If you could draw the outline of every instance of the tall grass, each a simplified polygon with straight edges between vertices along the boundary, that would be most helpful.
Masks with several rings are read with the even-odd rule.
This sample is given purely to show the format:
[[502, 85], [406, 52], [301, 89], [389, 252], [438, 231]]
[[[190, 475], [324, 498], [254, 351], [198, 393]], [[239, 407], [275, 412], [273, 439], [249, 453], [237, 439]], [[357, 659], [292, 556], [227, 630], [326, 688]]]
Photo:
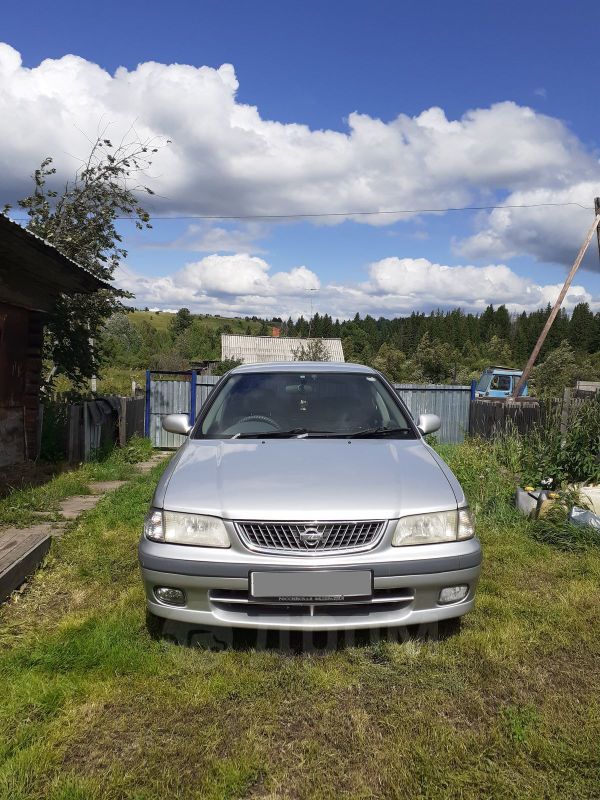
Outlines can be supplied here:
[[558, 497], [551, 509], [535, 520], [526, 521], [525, 527], [532, 538], [562, 550], [575, 552], [600, 547], [600, 533], [591, 527], [573, 524], [569, 518], [569, 512], [574, 505], [586, 507], [573, 484], [600, 481], [600, 399], [594, 399], [573, 410], [567, 431], [561, 433], [559, 411], [547, 415], [544, 422], [525, 435], [520, 435], [514, 427], [509, 427], [492, 440], [473, 438], [458, 446], [436, 444], [436, 448], [448, 462], [462, 484], [478, 519], [502, 519], [509, 524], [520, 517], [515, 507], [515, 493], [517, 486], [540, 486], [540, 481], [550, 479], [558, 491]]

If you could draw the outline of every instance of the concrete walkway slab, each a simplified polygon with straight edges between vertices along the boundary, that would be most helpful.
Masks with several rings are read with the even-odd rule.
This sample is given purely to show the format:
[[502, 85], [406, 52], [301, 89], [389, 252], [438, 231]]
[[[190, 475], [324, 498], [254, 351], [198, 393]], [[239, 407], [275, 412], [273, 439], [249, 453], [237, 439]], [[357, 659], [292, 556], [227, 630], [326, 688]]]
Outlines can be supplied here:
[[138, 472], [140, 472], [144, 474], [149, 472], [160, 463], [173, 454], [173, 451], [156, 451], [148, 461], [142, 462], [135, 465]]
[[62, 501], [59, 505], [59, 513], [66, 519], [75, 519], [82, 513], [95, 507], [102, 497], [102, 495], [97, 494], [95, 495], [73, 496]]
[[121, 480], [115, 480], [111, 481], [102, 481], [92, 482], [88, 485], [94, 495], [101, 495], [119, 488], [127, 483], [127, 481]]

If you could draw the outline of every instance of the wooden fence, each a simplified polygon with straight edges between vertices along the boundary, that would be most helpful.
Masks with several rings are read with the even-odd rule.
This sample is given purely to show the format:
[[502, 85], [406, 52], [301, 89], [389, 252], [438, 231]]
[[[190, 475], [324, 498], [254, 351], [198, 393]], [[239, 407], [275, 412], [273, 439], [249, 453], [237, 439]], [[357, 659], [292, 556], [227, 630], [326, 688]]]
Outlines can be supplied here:
[[144, 436], [144, 415], [145, 403], [144, 398], [111, 396], [75, 403], [58, 400], [47, 403], [43, 406], [42, 441], [42, 457], [52, 460], [66, 460], [70, 463], [77, 463], [90, 460], [94, 455], [117, 444], [122, 446], [135, 434]]
[[566, 432], [571, 416], [589, 400], [579, 397], [574, 397], [571, 389], [565, 389], [562, 399], [540, 400], [533, 398], [526, 398], [515, 401], [508, 399], [476, 399], [471, 401], [469, 416], [469, 435], [491, 439], [505, 432], [510, 431], [523, 435], [529, 433], [536, 427], [543, 427], [552, 419], [560, 426], [562, 433]]

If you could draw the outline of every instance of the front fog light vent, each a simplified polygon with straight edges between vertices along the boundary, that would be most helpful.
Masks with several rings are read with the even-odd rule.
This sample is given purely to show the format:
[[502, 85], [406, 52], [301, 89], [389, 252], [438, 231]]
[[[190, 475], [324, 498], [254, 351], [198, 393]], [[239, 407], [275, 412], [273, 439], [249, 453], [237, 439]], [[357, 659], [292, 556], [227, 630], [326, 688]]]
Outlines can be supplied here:
[[459, 585], [444, 588], [440, 591], [438, 603], [443, 604], [447, 604], [461, 601], [467, 596], [469, 587], [466, 585]]
[[184, 606], [186, 601], [185, 594], [181, 589], [170, 587], [154, 587], [154, 594], [159, 601], [169, 605], [178, 606]]

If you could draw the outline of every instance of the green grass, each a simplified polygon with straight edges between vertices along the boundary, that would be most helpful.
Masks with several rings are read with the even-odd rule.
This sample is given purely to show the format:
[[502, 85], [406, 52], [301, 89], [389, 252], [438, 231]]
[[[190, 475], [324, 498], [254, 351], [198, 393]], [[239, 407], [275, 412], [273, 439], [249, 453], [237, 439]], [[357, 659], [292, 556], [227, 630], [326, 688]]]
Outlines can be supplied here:
[[0, 610], [0, 799], [5, 800], [139, 800], [203, 798], [349, 798], [590, 798], [600, 796], [600, 658], [600, 554], [594, 548], [575, 553], [560, 551], [532, 538], [529, 522], [511, 508], [512, 482], [485, 449], [476, 444], [441, 448], [465, 486], [476, 509], [485, 558], [476, 610], [466, 618], [461, 633], [444, 641], [387, 641], [320, 653], [291, 654], [274, 650], [229, 650], [221, 652], [184, 648], [149, 638], [144, 626], [144, 600], [136, 563], [136, 547], [141, 521], [162, 466], [106, 497], [55, 543], [48, 559], [25, 595]]
[[120, 480], [129, 480], [135, 473], [134, 464], [150, 458], [153, 449], [149, 439], [134, 436], [124, 448], [116, 448], [106, 456], [84, 464], [77, 469], [60, 473], [47, 483], [36, 487], [15, 491], [0, 500], [0, 527], [28, 525], [40, 520], [40, 516], [31, 512], [47, 512], [51, 517], [60, 501], [72, 496], [91, 494], [89, 483], [95, 481]]

